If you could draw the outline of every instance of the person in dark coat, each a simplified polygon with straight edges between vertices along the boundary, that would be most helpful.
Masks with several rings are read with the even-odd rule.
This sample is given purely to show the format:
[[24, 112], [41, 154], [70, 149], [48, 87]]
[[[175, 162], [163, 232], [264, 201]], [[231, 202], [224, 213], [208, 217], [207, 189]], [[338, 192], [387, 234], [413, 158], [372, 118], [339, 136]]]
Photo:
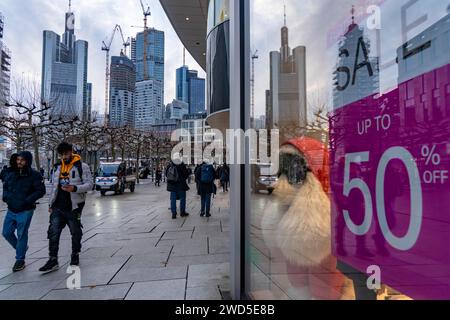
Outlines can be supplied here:
[[201, 197], [201, 211], [200, 216], [203, 217], [206, 215], [206, 217], [210, 217], [211, 201], [212, 194], [216, 194], [216, 186], [214, 182], [217, 174], [213, 166], [204, 162], [199, 168], [196, 172], [196, 180], [198, 183], [198, 193]]
[[223, 193], [228, 192], [230, 170], [227, 164], [225, 163], [221, 168], [219, 176], [220, 181], [223, 188]]
[[160, 186], [160, 185], [162, 178], [162, 172], [160, 168], [159, 167], [156, 171], [155, 178], [155, 186], [161, 187]]
[[172, 215], [172, 219], [176, 219], [177, 215], [177, 210], [176, 201], [180, 199], [180, 217], [186, 217], [190, 214], [186, 212], [186, 192], [190, 189], [186, 181], [189, 175], [189, 171], [184, 163], [177, 165], [173, 162], [171, 162], [166, 169], [165, 176], [167, 180], [167, 191], [170, 192], [171, 209]]
[[18, 154], [16, 153], [11, 156], [9, 164], [10, 164], [8, 168], [8, 166], [4, 166], [0, 174], [0, 179], [3, 183], [4, 181], [6, 176], [9, 172], [14, 171], [17, 167], [17, 162]]
[[7, 204], [8, 208], [4, 221], [2, 235], [16, 251], [16, 262], [13, 268], [13, 272], [22, 271], [25, 267], [25, 260], [28, 247], [28, 232], [34, 212], [36, 208], [36, 202], [46, 194], [46, 190], [43, 179], [39, 172], [35, 171], [31, 167], [33, 160], [32, 154], [26, 151], [20, 153], [17, 157], [16, 163], [8, 173], [4, 175], [4, 180], [2, 200]]

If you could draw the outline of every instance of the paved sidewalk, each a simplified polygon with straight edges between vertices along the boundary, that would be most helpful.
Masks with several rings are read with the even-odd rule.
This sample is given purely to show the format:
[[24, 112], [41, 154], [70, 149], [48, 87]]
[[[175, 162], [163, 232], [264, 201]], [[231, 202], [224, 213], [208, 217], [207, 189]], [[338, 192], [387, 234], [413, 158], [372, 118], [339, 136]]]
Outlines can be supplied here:
[[[228, 196], [220, 192], [213, 202], [212, 217], [208, 219], [199, 217], [200, 201], [194, 190], [196, 185], [191, 184], [187, 207], [190, 217], [172, 220], [169, 208], [169, 196], [164, 186], [157, 188], [145, 181], [138, 186], [134, 194], [128, 193], [119, 196], [109, 195], [103, 198], [97, 193], [90, 195], [82, 219], [84, 227], [83, 248], [80, 256], [81, 290], [67, 290], [67, 280], [71, 275], [67, 273], [71, 250], [70, 234], [67, 228], [62, 233], [60, 249], [60, 270], [47, 275], [42, 275], [37, 271], [46, 261], [48, 253], [47, 231], [48, 225], [47, 198], [42, 201], [35, 213], [30, 231], [29, 248], [27, 260], [27, 267], [24, 271], [13, 274], [11, 268], [14, 263], [14, 252], [3, 238], [0, 239], [0, 299], [25, 299], [29, 300], [48, 299], [82, 299], [86, 300], [93, 299], [105, 300], [116, 299], [161, 299], [180, 300], [221, 299], [228, 296], [229, 286], [229, 205]], [[0, 218], [2, 224], [5, 213], [5, 203], [0, 205]]]

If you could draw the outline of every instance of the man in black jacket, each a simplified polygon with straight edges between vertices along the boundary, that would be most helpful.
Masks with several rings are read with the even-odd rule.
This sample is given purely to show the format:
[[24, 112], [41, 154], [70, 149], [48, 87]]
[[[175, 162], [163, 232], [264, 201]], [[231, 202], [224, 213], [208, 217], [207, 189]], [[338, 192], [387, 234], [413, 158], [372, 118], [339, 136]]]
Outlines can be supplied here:
[[184, 163], [177, 165], [172, 161], [167, 168], [165, 175], [167, 179], [167, 191], [170, 192], [172, 219], [176, 219], [177, 215], [177, 211], [176, 202], [179, 198], [180, 202], [180, 217], [186, 217], [190, 215], [186, 211], [186, 192], [190, 189], [186, 181], [189, 175], [189, 171]]
[[28, 247], [28, 231], [36, 205], [36, 201], [45, 195], [46, 191], [43, 179], [40, 173], [31, 168], [33, 158], [30, 152], [23, 152], [18, 155], [16, 167], [5, 175], [3, 189], [3, 200], [8, 206], [8, 210], [4, 222], [2, 233], [4, 237], [16, 251], [16, 262], [13, 268], [13, 272], [22, 271], [25, 267], [25, 258]]

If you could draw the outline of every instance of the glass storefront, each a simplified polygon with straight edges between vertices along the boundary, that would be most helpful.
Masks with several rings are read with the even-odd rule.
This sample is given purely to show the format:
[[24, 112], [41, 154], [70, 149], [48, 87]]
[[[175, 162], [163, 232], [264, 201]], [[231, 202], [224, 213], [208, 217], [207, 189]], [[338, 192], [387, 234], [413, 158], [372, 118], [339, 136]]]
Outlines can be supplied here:
[[250, 42], [249, 81], [251, 124], [261, 134], [261, 129], [280, 132], [279, 166], [276, 173], [265, 170], [267, 162], [251, 166], [251, 178], [247, 183], [251, 190], [251, 209], [246, 223], [249, 231], [246, 237], [246, 292], [252, 299], [450, 299], [450, 217], [449, 213], [450, 117], [450, 2], [440, 0], [290, 0], [282, 1], [250, 0]]
[[207, 103], [209, 115], [217, 112], [229, 109], [230, 93], [229, 84], [230, 80], [229, 73], [229, 27], [229, 0], [217, 0], [209, 2], [208, 28], [207, 45]]

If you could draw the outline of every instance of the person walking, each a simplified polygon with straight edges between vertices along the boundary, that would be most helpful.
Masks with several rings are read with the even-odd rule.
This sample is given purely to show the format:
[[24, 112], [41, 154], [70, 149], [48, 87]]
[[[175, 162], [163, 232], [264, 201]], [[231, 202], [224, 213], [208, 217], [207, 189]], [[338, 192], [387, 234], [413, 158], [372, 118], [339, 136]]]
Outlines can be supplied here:
[[3, 201], [7, 204], [8, 208], [4, 221], [2, 235], [7, 241], [16, 251], [16, 261], [13, 267], [13, 272], [18, 272], [25, 268], [25, 263], [26, 253], [28, 249], [28, 232], [36, 206], [37, 200], [45, 196], [46, 190], [43, 179], [39, 172], [32, 169], [33, 156], [30, 152], [24, 151], [17, 155], [12, 157], [11, 162], [16, 157], [16, 164], [11, 163], [11, 168], [4, 174], [3, 181]]
[[48, 231], [49, 249], [49, 259], [45, 265], [39, 269], [40, 272], [47, 273], [59, 269], [58, 257], [60, 237], [62, 232], [66, 225], [69, 227], [72, 239], [72, 252], [70, 266], [79, 266], [79, 254], [81, 251], [82, 230], [81, 217], [85, 204], [87, 192], [92, 190], [93, 181], [90, 169], [88, 165], [84, 163], [79, 155], [73, 153], [73, 148], [71, 144], [63, 142], [57, 148], [58, 155], [61, 157], [61, 162], [55, 165], [53, 180], [53, 189], [51, 193], [49, 203], [50, 223]]
[[8, 173], [15, 170], [17, 167], [17, 162], [18, 154], [16, 153], [12, 155], [9, 162], [9, 167], [5, 165], [0, 173], [0, 179], [3, 183]]
[[227, 164], [226, 163], [221, 167], [220, 174], [220, 178], [221, 184], [223, 188], [223, 193], [228, 192], [230, 170]]
[[160, 186], [160, 185], [162, 178], [162, 172], [160, 168], [159, 167], [156, 171], [155, 178], [155, 186], [161, 187]]
[[203, 217], [206, 215], [206, 217], [210, 217], [211, 201], [212, 194], [215, 193], [216, 188], [214, 183], [216, 174], [214, 167], [210, 164], [204, 162], [197, 171], [196, 175], [196, 179], [199, 183], [198, 193], [201, 198], [201, 211], [200, 216]]
[[186, 217], [190, 215], [186, 211], [186, 192], [190, 189], [186, 181], [188, 177], [189, 173], [187, 168], [184, 163], [177, 165], [172, 161], [171, 162], [166, 169], [165, 176], [167, 180], [167, 191], [170, 192], [171, 211], [172, 215], [172, 219], [177, 219], [177, 206], [176, 202], [179, 198], [180, 202], [180, 217]]

